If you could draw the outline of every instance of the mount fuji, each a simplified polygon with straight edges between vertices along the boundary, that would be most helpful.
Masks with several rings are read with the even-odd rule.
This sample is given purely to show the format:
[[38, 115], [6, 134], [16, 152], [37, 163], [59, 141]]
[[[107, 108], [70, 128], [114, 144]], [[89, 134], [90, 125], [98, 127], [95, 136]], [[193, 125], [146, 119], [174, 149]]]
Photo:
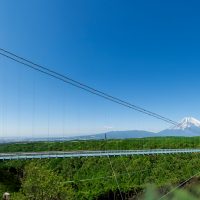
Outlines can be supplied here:
[[200, 121], [192, 117], [185, 117], [179, 124], [168, 129], [162, 131], [158, 133], [159, 135], [164, 136], [200, 136]]

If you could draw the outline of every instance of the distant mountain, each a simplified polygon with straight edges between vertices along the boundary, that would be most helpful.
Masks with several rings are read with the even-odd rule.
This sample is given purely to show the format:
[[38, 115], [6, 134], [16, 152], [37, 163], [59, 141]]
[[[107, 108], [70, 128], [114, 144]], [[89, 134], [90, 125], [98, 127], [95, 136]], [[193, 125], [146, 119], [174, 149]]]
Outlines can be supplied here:
[[119, 131], [113, 131], [105, 133], [99, 134], [94, 135], [84, 136], [79, 137], [79, 139], [86, 139], [84, 140], [92, 139], [96, 139], [96, 140], [105, 138], [105, 134], [107, 139], [120, 139], [137, 138], [156, 137], [176, 136], [182, 136], [187, 137], [200, 136], [200, 121], [192, 117], [185, 117], [179, 124], [171, 128], [167, 129], [164, 130], [157, 133], [139, 130]]
[[105, 136], [108, 139], [119, 139], [136, 138], [151, 137], [155, 137], [156, 134], [152, 132], [145, 131], [139, 130], [129, 130], [127, 131], [112, 131], [104, 133], [97, 134], [91, 135], [78, 136], [74, 137], [70, 137], [70, 140], [98, 140], [105, 139]]
[[158, 133], [161, 134], [163, 136], [190, 136], [188, 137], [196, 136], [200, 136], [200, 121], [192, 117], [185, 117], [179, 124], [169, 129], [164, 130]]
[[[118, 139], [135, 138], [152, 137], [155, 137], [156, 133], [146, 131], [138, 130], [130, 130], [128, 131], [115, 131], [107, 132], [106, 134], [106, 138], [109, 139]], [[105, 133], [103, 134], [98, 134], [94, 136], [96, 136], [101, 138], [105, 138]]]
[[180, 124], [174, 127], [173, 128], [173, 129], [184, 130], [190, 129], [190, 130], [194, 128], [194, 129], [198, 129], [196, 128], [200, 129], [200, 121], [199, 121], [196, 119], [192, 117], [185, 117], [180, 123]]

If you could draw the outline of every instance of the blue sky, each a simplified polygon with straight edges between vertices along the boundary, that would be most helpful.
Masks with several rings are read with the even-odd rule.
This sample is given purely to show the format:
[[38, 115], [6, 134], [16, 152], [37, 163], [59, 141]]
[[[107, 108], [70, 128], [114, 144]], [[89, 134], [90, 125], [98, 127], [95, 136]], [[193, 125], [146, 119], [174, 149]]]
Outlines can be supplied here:
[[[51, 1], [0, 0], [0, 41], [1, 47], [41, 64], [91, 86], [170, 118], [177, 121], [186, 116], [193, 116], [200, 119], [199, 107], [200, 97], [199, 89], [200, 85], [199, 72], [200, 56], [200, 5], [199, 1], [131, 1], [83, 0]], [[27, 69], [0, 56], [0, 135], [5, 136], [15, 135], [19, 136], [58, 135], [67, 135], [103, 132], [109, 130], [142, 129], [156, 131], [168, 127], [166, 123], [127, 109], [90, 95], [84, 92]]]

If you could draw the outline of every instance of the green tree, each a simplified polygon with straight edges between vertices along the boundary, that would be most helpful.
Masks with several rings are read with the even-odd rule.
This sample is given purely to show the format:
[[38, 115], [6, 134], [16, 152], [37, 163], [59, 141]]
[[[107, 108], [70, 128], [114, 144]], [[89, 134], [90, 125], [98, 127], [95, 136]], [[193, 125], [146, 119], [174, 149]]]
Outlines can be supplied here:
[[11, 196], [11, 200], [27, 200], [27, 199], [22, 193], [18, 192], [17, 193], [13, 193]]
[[44, 165], [36, 164], [32, 162], [25, 169], [25, 174], [24, 179], [22, 182], [22, 187], [21, 191], [27, 199], [32, 200], [58, 200], [73, 199], [73, 193], [72, 189], [69, 185], [65, 186], [63, 178], [51, 170], [47, 169]]

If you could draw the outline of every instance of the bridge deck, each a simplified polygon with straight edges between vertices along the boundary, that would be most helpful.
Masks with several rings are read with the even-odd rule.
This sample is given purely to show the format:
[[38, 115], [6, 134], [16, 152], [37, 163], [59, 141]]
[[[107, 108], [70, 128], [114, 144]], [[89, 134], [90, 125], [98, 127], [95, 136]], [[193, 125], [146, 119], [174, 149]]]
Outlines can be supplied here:
[[186, 153], [199, 153], [200, 149], [152, 149], [148, 150], [118, 150], [98, 151], [74, 151], [68, 152], [60, 151], [40, 152], [24, 152], [4, 153], [0, 153], [0, 160], [9, 160], [28, 159], [36, 159], [55, 158], [66, 158], [85, 157], [94, 157], [113, 156], [125, 156], [144, 155], [163, 154], [167, 154]]

